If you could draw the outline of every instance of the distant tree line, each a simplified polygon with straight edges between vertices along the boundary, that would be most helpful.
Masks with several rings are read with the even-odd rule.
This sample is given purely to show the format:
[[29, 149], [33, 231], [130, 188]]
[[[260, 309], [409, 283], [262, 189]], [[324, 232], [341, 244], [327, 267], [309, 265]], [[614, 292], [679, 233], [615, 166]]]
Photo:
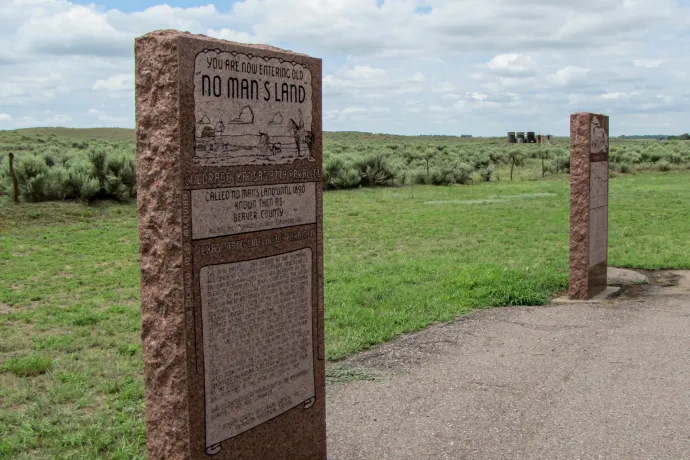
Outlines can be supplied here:
[[686, 133], [679, 135], [675, 136], [661, 135], [623, 135], [617, 137], [620, 139], [637, 140], [646, 139], [669, 140], [690, 140], [690, 134]]

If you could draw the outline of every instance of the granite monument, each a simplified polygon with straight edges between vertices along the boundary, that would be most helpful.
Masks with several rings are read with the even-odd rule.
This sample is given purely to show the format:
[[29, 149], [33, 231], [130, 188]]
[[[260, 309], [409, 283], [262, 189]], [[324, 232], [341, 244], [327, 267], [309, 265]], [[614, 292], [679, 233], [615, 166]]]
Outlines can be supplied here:
[[135, 39], [136, 81], [137, 166], [141, 280], [142, 322], [148, 456], [152, 459], [326, 459], [323, 282], [321, 60], [264, 45], [245, 45], [177, 31], [157, 31]]
[[571, 176], [570, 197], [570, 272], [569, 295], [571, 299], [587, 300], [605, 290], [607, 286], [608, 222], [608, 165], [609, 143], [609, 118], [605, 115], [586, 113], [576, 113], [571, 115], [570, 138], [571, 146], [570, 169]]

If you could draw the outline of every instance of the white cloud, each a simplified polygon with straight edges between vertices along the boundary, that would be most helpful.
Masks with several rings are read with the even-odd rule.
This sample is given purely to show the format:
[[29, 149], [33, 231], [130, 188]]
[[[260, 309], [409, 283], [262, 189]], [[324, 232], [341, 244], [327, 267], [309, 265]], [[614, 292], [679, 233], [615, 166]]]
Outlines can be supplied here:
[[514, 53], [512, 54], [501, 54], [494, 57], [486, 66], [498, 75], [505, 75], [509, 76], [514, 75], [523, 75], [532, 73], [534, 71], [535, 65], [532, 57]]
[[371, 107], [356, 107], [352, 106], [350, 107], [346, 107], [339, 109], [330, 110], [325, 113], [325, 118], [328, 120], [336, 120], [340, 121], [348, 119], [361, 120], [369, 119], [374, 116], [380, 116], [380, 114], [388, 112], [388, 108], [375, 106]]
[[[40, 126], [39, 122], [37, 118], [33, 116], [23, 116], [18, 119], [16, 124], [19, 126], [35, 126], [39, 125]], [[45, 124], [41, 124], [44, 126], [45, 126]]]
[[439, 84], [436, 84], [432, 86], [431, 91], [435, 93], [451, 93], [455, 90], [455, 86], [451, 83], [446, 81]]
[[0, 100], [7, 104], [10, 103], [10, 100], [14, 100], [18, 97], [22, 96], [25, 94], [20, 84], [16, 82], [12, 81], [0, 81]]
[[[40, 2], [41, 7], [32, 9], [26, 9], [25, 20], [18, 29], [18, 35], [24, 37], [23, 45], [27, 51], [35, 53], [70, 55], [116, 55], [124, 53], [124, 46], [128, 41], [128, 35], [118, 30], [108, 22], [107, 16], [101, 14], [92, 7], [77, 5], [64, 1], [48, 1]], [[23, 3], [15, 1], [15, 6]]]
[[119, 91], [131, 91], [133, 88], [133, 74], [118, 74], [101, 80], [97, 80], [93, 86], [92, 90]]
[[346, 129], [411, 133], [425, 132], [495, 134], [531, 120], [550, 132], [567, 134], [567, 115], [576, 109], [608, 113], [630, 130], [655, 131], [653, 122], [675, 133], [688, 128], [690, 115], [684, 110], [690, 99], [687, 83], [690, 67], [686, 49], [689, 7], [673, 0], [584, 0], [577, 2], [517, 0], [386, 0], [378, 7], [376, 0], [239, 0], [231, 4], [199, 1], [199, 6], [184, 8], [160, 4], [128, 13], [97, 4], [79, 5], [67, 0], [0, 0], [0, 50], [0, 103], [3, 125], [25, 126], [31, 123], [133, 126], [134, 96], [132, 51], [134, 38], [154, 29], [180, 29], [238, 42], [265, 43], [323, 58], [324, 129]]
[[419, 71], [410, 74], [406, 72], [392, 71], [360, 65], [350, 68], [340, 69], [332, 74], [324, 75], [323, 80], [324, 88], [327, 94], [338, 95], [349, 93], [358, 96], [369, 98], [383, 98], [397, 96], [404, 94], [422, 92], [425, 76]]
[[56, 114], [44, 119], [43, 122], [49, 125], [66, 125], [72, 122], [73, 120], [71, 116], [64, 114]]
[[61, 73], [56, 72], [51, 69], [46, 72], [33, 74], [29, 73], [8, 74], [0, 73], [4, 78], [0, 78], [0, 105], [26, 105], [30, 103], [39, 102], [49, 100], [59, 95], [69, 91], [66, 80]]
[[112, 116], [100, 110], [96, 109], [89, 109], [88, 114], [92, 115], [98, 122], [109, 123], [121, 123], [129, 120], [127, 117], [122, 117]]
[[19, 116], [12, 116], [8, 114], [0, 114], [0, 122], [4, 122], [7, 129], [13, 129], [26, 127], [41, 126], [55, 127], [62, 126], [71, 126], [73, 122], [72, 116], [62, 113], [55, 113], [51, 111], [44, 111], [41, 117], [27, 115]]
[[613, 92], [611, 93], [606, 93], [599, 96], [602, 99], [621, 99], [629, 96], [627, 94], [623, 92]]
[[249, 34], [245, 32], [241, 32], [235, 31], [227, 28], [223, 28], [219, 30], [210, 29], [206, 31], [206, 35], [216, 38], [231, 41], [243, 43], [254, 43], [258, 41]]
[[664, 63], [664, 60], [658, 59], [635, 59], [632, 61], [635, 66], [639, 67], [650, 68], [654, 68], [658, 67]]
[[568, 86], [580, 83], [585, 83], [589, 75], [590, 69], [572, 66], [568, 66], [559, 70], [553, 74], [547, 76], [547, 80], [558, 86]]

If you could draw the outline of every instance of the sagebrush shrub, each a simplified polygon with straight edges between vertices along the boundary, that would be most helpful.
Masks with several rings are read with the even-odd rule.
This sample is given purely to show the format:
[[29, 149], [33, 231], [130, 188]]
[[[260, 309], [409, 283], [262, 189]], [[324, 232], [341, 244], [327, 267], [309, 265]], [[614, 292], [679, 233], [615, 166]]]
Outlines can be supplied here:
[[473, 166], [475, 170], [479, 170], [488, 168], [492, 161], [489, 154], [480, 154], [476, 155], [473, 159]]
[[68, 171], [70, 184], [73, 188], [75, 192], [75, 197], [80, 199], [86, 201], [96, 198], [101, 190], [101, 184], [96, 176], [92, 165], [84, 162], [72, 164]]
[[677, 165], [683, 163], [683, 157], [680, 153], [673, 152], [667, 156], [667, 160], [671, 163]]
[[355, 167], [359, 172], [363, 186], [380, 186], [391, 185], [394, 181], [396, 177], [396, 173], [386, 160], [385, 156], [378, 154], [373, 154], [355, 163]]
[[620, 163], [620, 172], [623, 173], [634, 173], [635, 169], [634, 165], [629, 163]]
[[[469, 164], [465, 163], [455, 163], [452, 167], [452, 172], [454, 180], [454, 183], [461, 184], [469, 184], [472, 180], [472, 168]], [[493, 173], [493, 165], [487, 166], [487, 170], [490, 169]]]
[[41, 175], [47, 171], [49, 167], [42, 158], [39, 158], [34, 155], [23, 155], [15, 157], [15, 172], [20, 183], [24, 183], [31, 179]]
[[562, 172], [566, 173], [570, 173], [570, 158], [569, 154], [559, 152], [553, 156], [553, 158], [547, 164], [547, 169], [551, 172], [557, 174]]
[[431, 168], [428, 173], [425, 169], [421, 169], [405, 174], [410, 177], [406, 182], [413, 184], [436, 185], [466, 184], [472, 181], [472, 172], [473, 168], [469, 165], [465, 163], [459, 163], [457, 164]]
[[359, 186], [361, 182], [361, 177], [359, 171], [350, 165], [348, 165], [344, 159], [337, 157], [335, 158], [327, 158], [324, 165], [324, 187], [328, 190], [354, 188]]
[[45, 176], [44, 197], [45, 200], [63, 200], [70, 195], [72, 191], [69, 179], [69, 171], [63, 166], [59, 165], [49, 169]]
[[490, 182], [494, 173], [494, 169], [493, 165], [490, 165], [490, 166], [486, 168], [479, 171], [480, 176], [482, 181], [486, 182]]
[[130, 198], [136, 195], [136, 162], [134, 158], [126, 158], [122, 167], [119, 173], [120, 180], [121, 180]]
[[[511, 145], [500, 139], [476, 142], [441, 136], [422, 136], [402, 139], [396, 136], [348, 133], [327, 135], [324, 156], [323, 178], [325, 189], [341, 189], [365, 186], [424, 184], [471, 184], [474, 171], [480, 181], [500, 180], [498, 171], [506, 165], [513, 170], [525, 161], [530, 169], [540, 169], [542, 161], [546, 170], [552, 173], [569, 173], [570, 152], [565, 141], [560, 140], [550, 145]], [[7, 158], [9, 151], [16, 154], [15, 167], [22, 197], [28, 201], [71, 199], [120, 199], [137, 196], [135, 143], [73, 140], [54, 136], [35, 136], [37, 135], [9, 134], [8, 142], [0, 143], [0, 195], [10, 195], [12, 190]], [[627, 173], [640, 169], [670, 170], [690, 167], [690, 142], [677, 138], [662, 142], [613, 140], [610, 149], [611, 171]]]
[[102, 148], [97, 148], [89, 151], [88, 157], [93, 167], [93, 172], [96, 178], [100, 184], [105, 185], [106, 177], [108, 174], [107, 166], [108, 158], [107, 152]]
[[454, 183], [454, 176], [451, 170], [447, 169], [434, 168], [430, 172], [428, 178], [428, 185], [450, 185]]

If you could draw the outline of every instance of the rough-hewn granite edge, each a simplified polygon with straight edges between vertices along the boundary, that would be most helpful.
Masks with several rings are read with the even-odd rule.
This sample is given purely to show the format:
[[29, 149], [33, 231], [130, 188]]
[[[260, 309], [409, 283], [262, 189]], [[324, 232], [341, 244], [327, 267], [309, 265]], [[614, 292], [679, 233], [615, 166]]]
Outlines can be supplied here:
[[590, 201], [589, 182], [590, 136], [590, 125], [591, 113], [580, 113], [571, 114], [570, 125], [570, 141], [571, 145], [570, 164], [571, 183], [570, 188], [570, 265], [569, 294], [570, 298], [583, 300], [589, 298], [589, 281], [588, 277], [589, 253], [589, 205]]
[[141, 281], [142, 334], [146, 403], [147, 446], [149, 459], [189, 458], [189, 438], [187, 392], [185, 326], [184, 320], [181, 221], [181, 186], [180, 173], [178, 43], [179, 32], [159, 31], [137, 38], [135, 42], [137, 169]]
[[311, 59], [318, 59], [305, 54], [268, 45], [260, 44], [251, 44], [236, 42], [228, 40], [215, 38], [202, 34], [193, 34], [189, 32], [184, 32], [172, 29], [165, 30], [159, 30], [146, 35], [144, 37], [150, 36], [153, 37], [171, 37], [169, 38], [183, 37], [214, 42], [227, 46], [228, 44], [232, 44], [244, 47], [249, 47], [261, 50], [268, 50], [278, 52], [288, 53], [307, 57]]

